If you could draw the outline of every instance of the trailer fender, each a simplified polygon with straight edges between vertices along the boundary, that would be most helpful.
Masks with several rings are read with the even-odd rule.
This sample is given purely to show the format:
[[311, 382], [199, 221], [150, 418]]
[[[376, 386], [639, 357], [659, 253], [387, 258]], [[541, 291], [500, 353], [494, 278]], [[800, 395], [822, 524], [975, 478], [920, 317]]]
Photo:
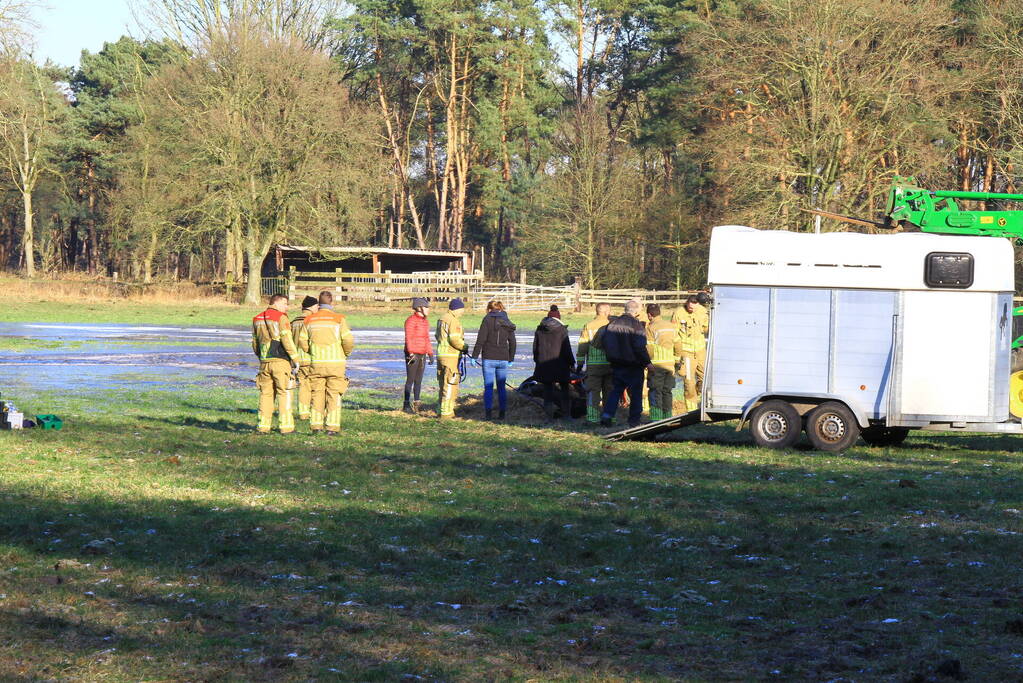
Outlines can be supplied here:
[[783, 400], [796, 405], [801, 404], [807, 404], [811, 407], [804, 411], [800, 411], [803, 416], [813, 407], [827, 401], [837, 401], [846, 406], [854, 415], [861, 428], [867, 428], [870, 424], [868, 414], [855, 403], [849, 401], [838, 395], [826, 393], [787, 393], [765, 392], [751, 400], [744, 409], [735, 431], [743, 429], [746, 424], [753, 409], [765, 401], [773, 399]]

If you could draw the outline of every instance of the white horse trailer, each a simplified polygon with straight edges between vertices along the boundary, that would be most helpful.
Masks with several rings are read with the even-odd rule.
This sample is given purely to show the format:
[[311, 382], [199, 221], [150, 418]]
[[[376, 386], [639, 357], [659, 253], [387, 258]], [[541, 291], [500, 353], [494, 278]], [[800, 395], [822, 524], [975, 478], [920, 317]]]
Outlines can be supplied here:
[[712, 231], [708, 278], [714, 292], [703, 394], [699, 413], [675, 418], [674, 428], [701, 421], [740, 419], [739, 427], [748, 423], [754, 439], [761, 446], [780, 448], [792, 446], [804, 430], [816, 449], [835, 451], [850, 447], [861, 434], [872, 445], [897, 444], [913, 429], [1023, 433], [1020, 422], [1009, 415], [1010, 352], [1014, 282], [1013, 248], [1006, 239], [906, 233], [887, 235], [843, 233], [813, 234], [758, 230], [739, 226], [719, 226]]

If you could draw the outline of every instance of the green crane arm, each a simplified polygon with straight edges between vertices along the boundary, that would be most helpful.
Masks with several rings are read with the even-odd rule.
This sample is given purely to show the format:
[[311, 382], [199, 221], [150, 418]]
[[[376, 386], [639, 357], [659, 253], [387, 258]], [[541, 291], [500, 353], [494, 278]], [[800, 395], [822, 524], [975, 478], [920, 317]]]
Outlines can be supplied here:
[[1023, 210], [962, 210], [955, 200], [1006, 201], [1023, 203], [1023, 194], [996, 193], [963, 191], [931, 191], [917, 186], [915, 178], [896, 176], [893, 181], [886, 210], [885, 223], [889, 226], [902, 222], [915, 226], [924, 232], [980, 236], [1004, 237], [1019, 240], [1023, 239]]

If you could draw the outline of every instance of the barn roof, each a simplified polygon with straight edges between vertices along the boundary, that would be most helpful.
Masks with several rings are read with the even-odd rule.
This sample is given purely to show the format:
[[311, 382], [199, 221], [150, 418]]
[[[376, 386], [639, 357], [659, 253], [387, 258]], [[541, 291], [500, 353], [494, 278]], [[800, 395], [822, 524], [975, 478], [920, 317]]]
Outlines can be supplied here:
[[279, 245], [276, 247], [282, 251], [320, 253], [355, 254], [378, 254], [420, 256], [442, 256], [461, 257], [472, 253], [468, 251], [431, 249], [405, 249], [374, 247], [318, 247], [287, 245]]

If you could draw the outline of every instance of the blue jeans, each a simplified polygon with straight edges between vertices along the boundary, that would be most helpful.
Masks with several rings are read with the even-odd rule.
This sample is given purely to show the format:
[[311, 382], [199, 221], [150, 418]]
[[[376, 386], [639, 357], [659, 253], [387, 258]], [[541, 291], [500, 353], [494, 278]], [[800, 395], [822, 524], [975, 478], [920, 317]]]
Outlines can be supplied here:
[[631, 427], [639, 424], [642, 416], [642, 389], [644, 377], [644, 368], [621, 366], [613, 365], [612, 369], [613, 377], [613, 386], [611, 391], [607, 396], [603, 407], [602, 418], [612, 420], [615, 416], [618, 407], [624, 393], [628, 392], [630, 402], [629, 409], [629, 423]]
[[482, 359], [482, 369], [484, 380], [484, 406], [486, 411], [491, 411], [493, 407], [493, 399], [494, 385], [496, 381], [499, 406], [499, 411], [505, 411], [507, 404], [506, 384], [509, 361]]

